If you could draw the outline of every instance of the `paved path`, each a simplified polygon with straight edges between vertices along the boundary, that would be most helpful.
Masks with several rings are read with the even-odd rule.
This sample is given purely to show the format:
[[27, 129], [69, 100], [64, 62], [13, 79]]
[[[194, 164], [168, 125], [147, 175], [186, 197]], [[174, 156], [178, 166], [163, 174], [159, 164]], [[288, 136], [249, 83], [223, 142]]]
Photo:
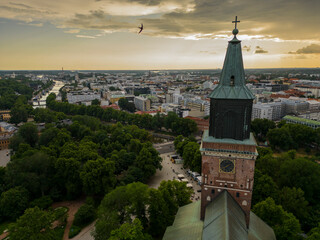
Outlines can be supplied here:
[[91, 233], [94, 229], [95, 222], [92, 223], [84, 228], [82, 230], [78, 235], [71, 239], [74, 240], [94, 240], [93, 235], [92, 237]]
[[53, 203], [52, 208], [63, 207], [67, 207], [69, 208], [68, 213], [68, 217], [66, 226], [63, 237], [63, 240], [69, 240], [69, 232], [73, 222], [75, 213], [77, 212], [81, 205], [82, 206], [84, 203], [84, 199], [78, 199], [80, 200], [70, 201], [65, 201], [61, 202]]
[[0, 150], [0, 166], [5, 167], [10, 160], [10, 150], [8, 149], [3, 149], [5, 150]]

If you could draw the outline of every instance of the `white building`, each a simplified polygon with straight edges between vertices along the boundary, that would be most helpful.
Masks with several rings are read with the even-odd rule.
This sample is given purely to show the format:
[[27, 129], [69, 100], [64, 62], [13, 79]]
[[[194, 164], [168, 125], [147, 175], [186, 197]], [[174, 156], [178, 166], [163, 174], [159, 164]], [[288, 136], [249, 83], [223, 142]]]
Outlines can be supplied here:
[[257, 118], [261, 119], [265, 119], [272, 120], [272, 121], [281, 119], [284, 115], [285, 114], [284, 112], [285, 106], [283, 103], [279, 102], [275, 102], [271, 103], [267, 103], [263, 104], [261, 103], [253, 104], [252, 115], [252, 119], [257, 119]]
[[212, 81], [206, 81], [202, 84], [202, 88], [205, 89], [212, 89], [213, 88], [213, 84]]
[[90, 92], [85, 92], [82, 91], [78, 92], [73, 92], [67, 93], [67, 98], [68, 102], [72, 104], [76, 103], [80, 103], [89, 102], [93, 100], [98, 99], [100, 102], [101, 98], [100, 93]]
[[136, 108], [141, 111], [149, 111], [151, 106], [151, 101], [149, 99], [142, 97], [135, 97], [134, 99], [134, 103]]
[[320, 109], [320, 102], [319, 102], [315, 100], [311, 100], [306, 102], [310, 103], [309, 104], [309, 111], [314, 112], [312, 111], [316, 111]]

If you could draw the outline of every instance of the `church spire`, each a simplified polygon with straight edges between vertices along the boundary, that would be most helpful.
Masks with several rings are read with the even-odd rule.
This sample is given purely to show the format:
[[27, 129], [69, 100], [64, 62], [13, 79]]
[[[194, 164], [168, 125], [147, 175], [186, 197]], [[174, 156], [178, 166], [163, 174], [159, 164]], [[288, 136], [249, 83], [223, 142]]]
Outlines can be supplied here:
[[226, 138], [241, 140], [248, 139], [250, 136], [250, 127], [252, 107], [252, 102], [255, 97], [246, 85], [241, 48], [241, 42], [236, 36], [239, 32], [237, 25], [239, 22], [236, 17], [235, 22], [235, 28], [232, 33], [234, 34], [233, 40], [229, 41], [226, 55], [218, 86], [215, 88], [209, 96], [211, 105], [210, 110], [210, 117], [209, 136], [221, 139]]
[[235, 24], [235, 28], [232, 32], [235, 37], [230, 41], [229, 41], [226, 55], [223, 68], [221, 75], [219, 84], [217, 88], [209, 95], [210, 98], [227, 99], [254, 99], [254, 96], [249, 89], [245, 86], [245, 75], [244, 71], [242, 55], [241, 46], [241, 41], [237, 39], [236, 35], [240, 32], [237, 28], [237, 23], [241, 22], [238, 21], [236, 15], [236, 20], [231, 22]]

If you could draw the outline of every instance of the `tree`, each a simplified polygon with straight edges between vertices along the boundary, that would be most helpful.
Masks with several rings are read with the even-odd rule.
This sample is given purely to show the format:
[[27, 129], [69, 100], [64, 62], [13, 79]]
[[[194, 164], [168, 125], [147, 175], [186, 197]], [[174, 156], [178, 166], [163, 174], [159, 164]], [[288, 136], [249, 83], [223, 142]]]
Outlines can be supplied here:
[[130, 222], [132, 218], [144, 219], [141, 221], [145, 222], [146, 210], [146, 204], [148, 199], [147, 195], [148, 191], [148, 186], [144, 184], [138, 182], [118, 187], [106, 195], [102, 201], [99, 208], [98, 213], [99, 218], [96, 224], [94, 233], [95, 239], [101, 240], [104, 239], [108, 239], [110, 235], [112, 230], [119, 228], [122, 224], [126, 222]]
[[11, 115], [10, 122], [16, 124], [20, 123], [21, 122], [27, 122], [28, 118], [28, 112], [26, 106], [27, 105], [17, 105], [12, 108], [10, 114]]
[[35, 118], [34, 118], [36, 122], [42, 122], [47, 123], [56, 122], [57, 120], [57, 118], [54, 112], [50, 111], [49, 109], [43, 108], [38, 108], [34, 110]]
[[11, 185], [16, 186], [22, 186], [26, 188], [34, 197], [43, 196], [48, 193], [51, 186], [52, 182], [51, 180], [53, 176], [52, 161], [53, 159], [46, 154], [42, 152], [36, 151], [37, 152], [31, 151], [31, 155], [27, 156], [23, 156], [10, 162], [7, 166], [7, 178]]
[[266, 119], [254, 119], [251, 123], [251, 128], [252, 130], [260, 141], [265, 141], [266, 136], [269, 130], [270, 129], [274, 129], [276, 126], [274, 122], [270, 120]]
[[94, 206], [87, 204], [85, 204], [81, 206], [76, 213], [75, 216], [73, 224], [80, 227], [83, 227], [94, 221], [96, 214], [94, 207]]
[[149, 235], [145, 233], [143, 233], [143, 227], [139, 219], [137, 218], [135, 218], [131, 224], [130, 222], [122, 224], [120, 228], [118, 229], [112, 230], [111, 235], [111, 237], [107, 240], [152, 240], [152, 237]]
[[318, 227], [313, 228], [308, 234], [307, 240], [316, 240], [320, 239], [320, 222], [318, 226]]
[[319, 164], [303, 158], [291, 159], [293, 160], [284, 161], [280, 168], [279, 176], [278, 180], [280, 188], [285, 186], [293, 188], [300, 188], [304, 191], [306, 200], [312, 204], [317, 204], [320, 199], [320, 168]]
[[183, 152], [184, 166], [189, 168], [194, 171], [201, 172], [201, 160], [200, 145], [195, 142], [188, 142], [183, 148]]
[[36, 125], [32, 123], [26, 123], [19, 128], [18, 133], [25, 141], [27, 143], [31, 146], [34, 147], [38, 140], [38, 130]]
[[252, 200], [252, 205], [254, 205], [264, 200], [269, 197], [274, 198], [272, 199], [278, 200], [279, 198], [279, 190], [277, 185], [270, 176], [266, 175], [263, 175], [260, 171], [256, 169], [255, 171], [254, 182], [254, 186]]
[[304, 125], [298, 124], [287, 124], [281, 128], [287, 129], [293, 141], [296, 145], [296, 148], [310, 144], [313, 142], [314, 142], [315, 138], [316, 135], [314, 130], [310, 127]]
[[114, 162], [106, 160], [102, 158], [98, 158], [97, 160], [90, 160], [85, 163], [82, 170], [80, 174], [85, 192], [90, 195], [94, 195], [94, 194], [102, 196], [110, 191], [115, 186], [116, 179], [114, 175], [115, 167]]
[[56, 137], [59, 132], [59, 129], [58, 129], [54, 127], [50, 127], [52, 128], [45, 129], [41, 134], [39, 140], [39, 145], [41, 145], [48, 146], [51, 141]]
[[12, 188], [7, 191], [2, 193], [1, 195], [0, 204], [0, 210], [3, 216], [4, 216], [9, 219], [14, 221], [15, 220], [21, 215], [26, 208], [27, 208], [29, 199], [29, 195], [28, 191], [24, 188], [19, 186], [19, 187]]
[[280, 161], [276, 158], [271, 155], [273, 154], [267, 154], [265, 155], [257, 158], [256, 165], [256, 169], [260, 171], [263, 174], [270, 176], [278, 183], [278, 181], [280, 173], [281, 161]]
[[118, 102], [119, 107], [123, 110], [126, 110], [130, 112], [134, 112], [135, 111], [135, 107], [134, 103], [130, 102], [129, 102], [127, 98], [120, 98]]
[[148, 209], [149, 219], [149, 227], [148, 231], [152, 236], [157, 237], [162, 236], [165, 231], [167, 226], [171, 225], [174, 219], [174, 217], [173, 216], [169, 214], [169, 210], [167, 204], [164, 199], [161, 192], [159, 190], [150, 188], [149, 191], [149, 205]]
[[23, 139], [19, 134], [15, 134], [10, 140], [9, 148], [13, 150], [13, 151], [17, 151], [19, 147], [19, 146], [21, 143], [25, 143], [24, 137]]
[[296, 145], [295, 145], [288, 129], [284, 128], [275, 128], [277, 129], [272, 129], [267, 133], [267, 137], [272, 148], [273, 149], [279, 149], [288, 150], [296, 147]]
[[254, 206], [253, 212], [257, 215], [271, 227], [273, 228], [275, 233], [278, 240], [296, 240], [300, 239], [300, 235], [301, 231], [299, 222], [292, 213], [289, 213], [283, 210], [282, 206], [276, 204], [272, 198], [267, 198], [266, 200], [259, 203]]
[[145, 146], [146, 147], [143, 147], [136, 159], [135, 162], [135, 166], [139, 168], [144, 172], [144, 176], [143, 181], [144, 181], [148, 180], [151, 176], [155, 174], [156, 170], [157, 169], [161, 169], [161, 163], [160, 165], [161, 159], [158, 155], [158, 151], [153, 154], [151, 149], [150, 148]]
[[23, 239], [36, 240], [56, 240], [52, 227], [52, 222], [53, 218], [51, 213], [41, 210], [37, 207], [27, 209], [23, 215], [17, 220], [17, 222], [9, 226], [9, 234], [10, 240], [19, 240]]
[[97, 99], [95, 99], [91, 101], [91, 105], [95, 105], [100, 106], [100, 101]]
[[305, 199], [304, 197], [304, 193], [299, 187], [298, 189], [294, 187], [293, 188], [285, 187], [281, 189], [279, 202], [286, 211], [293, 213], [295, 217], [297, 217], [300, 221], [306, 219], [308, 216], [309, 209], [308, 208], [308, 203]]
[[82, 193], [81, 189], [82, 187], [80, 175], [81, 163], [73, 158], [60, 158], [55, 162], [56, 176], [57, 178], [61, 189], [66, 189], [66, 194], [68, 199], [73, 199], [77, 197]]

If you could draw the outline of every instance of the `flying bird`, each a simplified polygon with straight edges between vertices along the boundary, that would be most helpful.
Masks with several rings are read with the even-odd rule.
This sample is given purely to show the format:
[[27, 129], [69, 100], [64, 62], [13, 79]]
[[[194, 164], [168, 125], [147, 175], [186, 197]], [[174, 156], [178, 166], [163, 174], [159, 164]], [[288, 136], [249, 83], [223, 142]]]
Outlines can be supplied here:
[[137, 33], [139, 34], [142, 32], [143, 28], [143, 25], [142, 22], [140, 27], [137, 27], [141, 30]]

